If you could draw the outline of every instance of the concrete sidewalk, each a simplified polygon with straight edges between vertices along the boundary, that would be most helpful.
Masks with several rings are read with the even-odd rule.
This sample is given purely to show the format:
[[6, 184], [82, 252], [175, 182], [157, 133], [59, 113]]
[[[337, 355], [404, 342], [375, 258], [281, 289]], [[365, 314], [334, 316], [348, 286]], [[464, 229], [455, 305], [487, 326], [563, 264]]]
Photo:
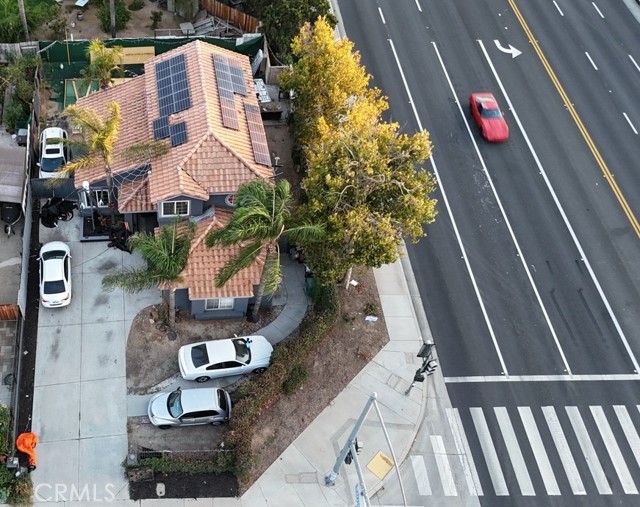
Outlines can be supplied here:
[[[325, 477], [331, 470], [355, 423], [371, 394], [377, 392], [377, 402], [399, 464], [403, 461], [410, 449], [423, 417], [428, 383], [416, 385], [409, 394], [405, 394], [421, 361], [415, 356], [422, 343], [422, 338], [402, 264], [398, 261], [374, 271], [390, 341], [362, 371], [285, 451], [244, 495], [235, 503], [223, 504], [247, 507], [351, 506], [355, 503], [354, 490], [357, 480], [355, 466], [343, 465], [334, 487], [325, 486]], [[359, 434], [359, 440], [365, 444], [359, 457], [368, 491], [370, 496], [382, 486], [385, 480], [397, 481], [394, 469], [381, 478], [370, 470], [367, 465], [377, 466], [386, 464], [377, 454], [382, 451], [388, 458], [392, 456], [375, 409], [372, 408]]]

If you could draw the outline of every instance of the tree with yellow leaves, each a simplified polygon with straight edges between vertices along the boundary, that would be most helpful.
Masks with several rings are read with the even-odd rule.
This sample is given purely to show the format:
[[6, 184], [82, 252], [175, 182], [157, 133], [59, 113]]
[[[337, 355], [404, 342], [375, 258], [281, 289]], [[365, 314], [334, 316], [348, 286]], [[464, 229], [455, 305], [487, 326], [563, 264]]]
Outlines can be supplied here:
[[333, 29], [325, 17], [320, 17], [313, 25], [306, 23], [292, 43], [292, 51], [297, 61], [290, 69], [284, 71], [280, 77], [280, 88], [293, 91], [295, 108], [294, 121], [297, 148], [303, 153], [318, 141], [318, 127], [321, 119], [330, 127], [337, 124], [344, 116], [353, 102], [362, 98], [366, 98], [382, 106], [386, 104], [378, 89], [370, 89], [369, 84], [371, 77], [360, 63], [359, 53], [353, 51], [353, 43], [345, 39], [335, 41]]

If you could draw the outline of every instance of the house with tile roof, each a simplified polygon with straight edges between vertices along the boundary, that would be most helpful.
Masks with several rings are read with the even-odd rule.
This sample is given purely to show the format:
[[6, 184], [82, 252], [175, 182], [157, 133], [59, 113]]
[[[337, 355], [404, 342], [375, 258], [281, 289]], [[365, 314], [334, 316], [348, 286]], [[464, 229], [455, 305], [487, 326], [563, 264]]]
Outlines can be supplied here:
[[[216, 273], [238, 251], [236, 247], [207, 249], [204, 240], [206, 233], [227, 223], [233, 211], [235, 193], [240, 184], [254, 179], [275, 177], [248, 57], [201, 41], [197, 40], [146, 61], [144, 74], [110, 88], [79, 99], [77, 105], [83, 108], [91, 108], [104, 118], [107, 105], [114, 101], [120, 104], [122, 119], [112, 167], [114, 195], [109, 194], [102, 164], [75, 171], [74, 180], [83, 214], [89, 215], [97, 211], [107, 216], [112, 205], [122, 215], [131, 231], [150, 230], [178, 219], [190, 219], [196, 222], [197, 230], [188, 263], [183, 272], [183, 283], [176, 295], [177, 307], [187, 309], [196, 319], [233, 318], [245, 315], [259, 281], [264, 261], [263, 257], [234, 277], [222, 288], [215, 287]], [[133, 161], [122, 155], [129, 146], [153, 140], [167, 143], [168, 151], [159, 157]]]

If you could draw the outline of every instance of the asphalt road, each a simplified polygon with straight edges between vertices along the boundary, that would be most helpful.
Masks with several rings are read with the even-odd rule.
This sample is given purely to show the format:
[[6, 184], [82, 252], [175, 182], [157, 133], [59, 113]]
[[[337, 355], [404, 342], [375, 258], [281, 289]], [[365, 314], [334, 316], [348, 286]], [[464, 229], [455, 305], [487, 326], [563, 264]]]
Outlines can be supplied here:
[[[431, 505], [436, 498], [445, 505], [505, 505], [575, 505], [577, 495], [588, 495], [579, 504], [628, 505], [640, 486], [640, 393], [638, 381], [640, 273], [638, 267], [640, 230], [636, 216], [640, 209], [637, 161], [640, 157], [640, 106], [636, 101], [640, 56], [638, 21], [630, 14], [640, 11], [632, 2], [512, 2], [508, 0], [396, 1], [349, 0], [338, 3], [347, 34], [362, 54], [362, 61], [390, 101], [389, 119], [399, 122], [405, 132], [428, 129], [435, 147], [434, 156], [424, 169], [436, 172], [440, 183], [438, 220], [427, 231], [429, 237], [408, 248], [454, 408], [445, 415], [465, 436], [474, 464], [447, 470], [441, 456], [457, 461], [453, 429], [442, 436], [443, 449], [428, 426], [421, 432], [411, 458], [403, 466], [414, 505]], [[506, 145], [487, 145], [471, 122], [466, 100], [473, 91], [493, 91], [502, 106], [512, 133]], [[397, 495], [390, 491], [377, 495], [381, 505], [397, 503]], [[507, 51], [511, 45], [523, 53], [515, 58]], [[475, 490], [466, 486], [475, 481], [471, 469], [477, 470]], [[575, 456], [574, 466], [562, 457]]]

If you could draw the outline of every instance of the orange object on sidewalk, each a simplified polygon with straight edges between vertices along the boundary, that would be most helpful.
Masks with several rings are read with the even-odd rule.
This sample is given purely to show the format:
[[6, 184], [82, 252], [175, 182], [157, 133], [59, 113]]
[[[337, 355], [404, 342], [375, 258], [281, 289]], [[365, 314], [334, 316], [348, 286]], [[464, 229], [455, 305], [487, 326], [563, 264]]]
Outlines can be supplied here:
[[25, 432], [27, 433], [22, 433], [17, 437], [16, 446], [18, 450], [26, 454], [28, 457], [29, 470], [35, 470], [36, 466], [36, 457], [35, 448], [38, 442], [38, 438], [36, 434], [32, 432]]

